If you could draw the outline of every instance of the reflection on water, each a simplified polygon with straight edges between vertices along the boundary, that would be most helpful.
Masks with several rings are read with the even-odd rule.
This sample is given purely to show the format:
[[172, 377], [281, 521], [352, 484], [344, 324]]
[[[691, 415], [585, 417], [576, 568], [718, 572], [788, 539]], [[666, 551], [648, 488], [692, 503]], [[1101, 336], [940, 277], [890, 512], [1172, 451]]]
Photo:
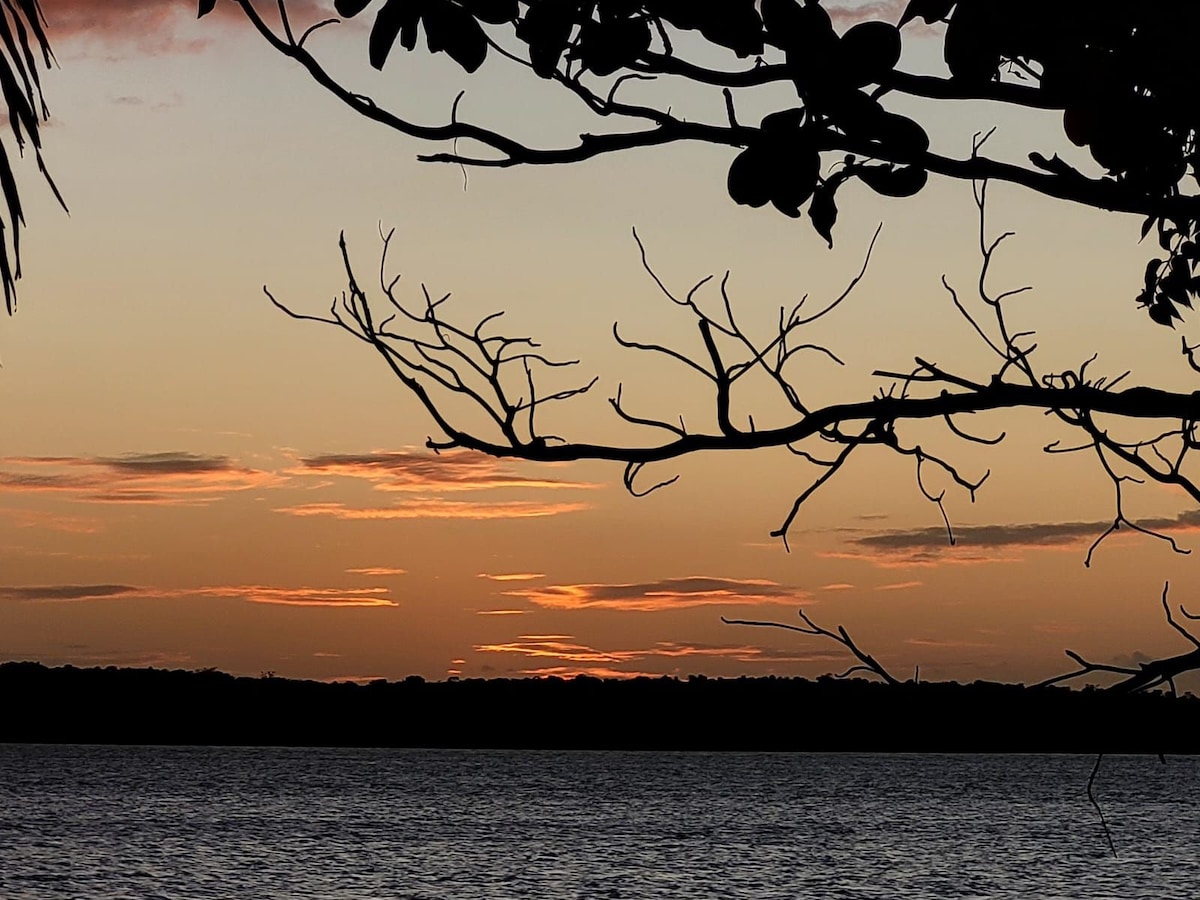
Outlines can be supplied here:
[[1083, 791], [1092, 760], [1084, 757], [920, 756], [157, 748], [0, 746], [0, 896], [8, 900], [126, 900], [216, 898], [223, 900], [504, 900], [508, 898], [979, 898], [983, 897], [1200, 899], [1200, 759], [1107, 758], [1097, 788], [1121, 856], [1112, 860]]

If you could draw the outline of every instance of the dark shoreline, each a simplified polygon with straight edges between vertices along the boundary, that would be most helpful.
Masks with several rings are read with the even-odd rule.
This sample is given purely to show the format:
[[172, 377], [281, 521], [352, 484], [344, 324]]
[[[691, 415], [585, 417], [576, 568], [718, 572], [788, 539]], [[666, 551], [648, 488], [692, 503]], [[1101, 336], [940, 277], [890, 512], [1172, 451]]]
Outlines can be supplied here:
[[508, 679], [427, 682], [417, 677], [365, 685], [233, 676], [215, 671], [49, 667], [28, 662], [0, 664], [0, 743], [28, 743], [457, 748], [919, 752], [1200, 753], [1200, 698], [1149, 694], [1122, 696], [1095, 689], [1038, 688], [983, 682], [888, 685], [860, 680], [765, 678]]

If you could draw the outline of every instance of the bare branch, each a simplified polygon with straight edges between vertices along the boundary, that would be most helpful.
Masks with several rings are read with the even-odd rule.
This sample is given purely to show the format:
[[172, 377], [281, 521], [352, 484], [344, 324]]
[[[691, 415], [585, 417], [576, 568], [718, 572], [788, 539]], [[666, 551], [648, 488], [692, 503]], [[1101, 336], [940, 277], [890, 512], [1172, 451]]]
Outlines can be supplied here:
[[777, 628], [831, 639], [844, 647], [860, 662], [836, 677], [844, 678], [857, 671], [862, 671], [875, 674], [889, 684], [897, 685], [901, 682], [893, 676], [872, 656], [862, 650], [853, 640], [843, 625], [838, 625], [835, 632], [819, 626], [801, 609], [797, 614], [804, 624], [803, 627], [779, 622], [721, 618], [725, 624]]

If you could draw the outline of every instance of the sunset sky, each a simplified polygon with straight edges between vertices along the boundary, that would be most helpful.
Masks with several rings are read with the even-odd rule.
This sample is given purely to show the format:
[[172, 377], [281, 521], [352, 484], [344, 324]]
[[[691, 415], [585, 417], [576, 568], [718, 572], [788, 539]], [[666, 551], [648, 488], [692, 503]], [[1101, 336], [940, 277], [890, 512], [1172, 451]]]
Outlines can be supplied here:
[[[1010, 435], [999, 447], [965, 446], [938, 426], [906, 431], [974, 473], [993, 472], [975, 501], [950, 489], [946, 506], [961, 541], [949, 548], [937, 509], [919, 495], [910, 460], [866, 451], [804, 509], [787, 551], [769, 535], [817, 471], [784, 451], [688, 459], [647, 475], [681, 480], [642, 500], [623, 492], [620, 466], [594, 463], [542, 467], [423, 449], [435, 427], [369, 349], [333, 329], [289, 319], [269, 304], [261, 287], [298, 310], [319, 314], [345, 285], [336, 242], [342, 229], [364, 284], [377, 281], [382, 230], [395, 229], [389, 264], [404, 297], [454, 292], [446, 312], [466, 323], [503, 308], [513, 332], [535, 336], [553, 357], [581, 359], [578, 370], [553, 373], [562, 387], [600, 377], [593, 393], [553, 415], [554, 431], [595, 440], [630, 436], [605, 403], [621, 381], [626, 401], [648, 414], [706, 423], [711, 403], [688, 371], [614, 346], [611, 332], [696, 347], [688, 324], [643, 271], [630, 228], [636, 226], [658, 275], [677, 290], [730, 270], [730, 294], [748, 328], [768, 335], [781, 305], [836, 296], [859, 269], [875, 227], [884, 223], [870, 268], [853, 296], [811, 334], [846, 362], [806, 361], [812, 392], [828, 401], [863, 400], [883, 382], [871, 370], [910, 368], [915, 354], [985, 379], [992, 365], [939, 284], [942, 275], [969, 292], [979, 269], [970, 185], [935, 180], [917, 199], [886, 201], [848, 190], [831, 252], [805, 221], [734, 205], [724, 189], [731, 150], [687, 145], [613, 156], [570, 167], [467, 172], [415, 160], [430, 148], [352, 115], [266, 46], [227, 2], [198, 22], [193, 0], [43, 0], [59, 66], [43, 78], [53, 116], [45, 131], [46, 159], [71, 210], [63, 213], [26, 159], [19, 166], [27, 215], [18, 315], [0, 322], [0, 660], [202, 668], [323, 679], [571, 674], [816, 675], [850, 665], [838, 646], [815, 638], [722, 624], [720, 616], [793, 620], [799, 607], [826, 627], [841, 624], [897, 675], [1034, 681], [1069, 669], [1064, 647], [1106, 663], [1187, 650], [1163, 620], [1158, 595], [1169, 578], [1175, 600], [1190, 604], [1200, 583], [1200, 562], [1143, 536], [1116, 536], [1085, 570], [1086, 547], [1113, 519], [1112, 487], [1092, 458], [1044, 455], [1043, 445], [1070, 435], [1035, 413], [977, 417], [973, 432]], [[994, 186], [989, 227], [1016, 232], [997, 261], [996, 284], [1036, 288], [1011, 307], [1017, 325], [1038, 330], [1042, 367], [1067, 368], [1099, 351], [1096, 367], [1146, 383], [1192, 390], [1177, 333], [1153, 325], [1132, 301], [1150, 248], [1137, 245], [1139, 222]], [[561, 96], [498, 59], [468, 78], [443, 56], [397, 50], [381, 75], [365, 67], [365, 25], [356, 21], [320, 31], [310, 46], [340, 77], [421, 122], [446, 122], [456, 92], [467, 88], [459, 113], [549, 146], [595, 127]], [[963, 157], [975, 131], [995, 125], [994, 152], [1058, 151], [1053, 121], [983, 106], [931, 111], [934, 142]], [[1181, 493], [1148, 485], [1130, 492], [1127, 513], [1200, 548], [1200, 517]], [[905, 67], [932, 70], [937, 42], [906, 28]], [[869, 14], [895, 21], [903, 3], [840, 3], [842, 25]], [[331, 13], [333, 0], [292, 4], [304, 23]], [[1200, 341], [1194, 316], [1180, 332]]]

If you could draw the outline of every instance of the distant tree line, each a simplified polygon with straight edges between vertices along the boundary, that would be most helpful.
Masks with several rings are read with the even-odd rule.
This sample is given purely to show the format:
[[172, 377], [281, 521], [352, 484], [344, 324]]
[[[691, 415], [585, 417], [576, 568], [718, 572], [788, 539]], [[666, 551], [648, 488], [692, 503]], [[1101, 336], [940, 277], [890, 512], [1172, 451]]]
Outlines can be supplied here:
[[590, 677], [427, 681], [415, 675], [397, 682], [328, 683], [271, 677], [237, 677], [217, 671], [60, 667], [16, 661], [0, 665], [1, 742], [431, 747], [486, 748], [925, 752], [1200, 752], [1200, 734], [1195, 727], [1200, 698], [1152, 693], [1121, 695], [1093, 689], [1038, 688], [983, 682], [888, 685], [859, 679], [758, 677], [601, 679]]

